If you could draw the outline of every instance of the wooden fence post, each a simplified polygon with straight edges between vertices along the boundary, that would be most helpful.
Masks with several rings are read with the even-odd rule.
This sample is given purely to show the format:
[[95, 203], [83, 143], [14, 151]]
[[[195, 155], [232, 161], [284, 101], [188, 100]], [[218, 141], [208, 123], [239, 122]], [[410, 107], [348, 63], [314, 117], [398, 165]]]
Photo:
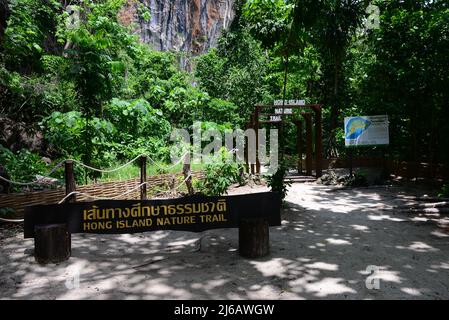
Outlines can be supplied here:
[[147, 182], [147, 176], [146, 172], [147, 172], [146, 168], [147, 158], [146, 156], [141, 156], [140, 159], [140, 185], [141, 183], [140, 192], [140, 199], [142, 200], [146, 200], [147, 198], [147, 185], [143, 183]]
[[189, 196], [194, 194], [194, 190], [192, 184], [191, 170], [190, 159], [189, 160], [190, 156], [189, 154], [186, 154], [183, 160], [184, 164], [183, 165], [183, 173]]
[[[76, 192], [76, 185], [74, 175], [73, 166], [74, 162], [70, 160], [66, 160], [68, 161], [65, 161], [65, 178], [66, 196], [72, 192]], [[66, 202], [76, 202], [76, 195], [73, 195], [66, 199]]]

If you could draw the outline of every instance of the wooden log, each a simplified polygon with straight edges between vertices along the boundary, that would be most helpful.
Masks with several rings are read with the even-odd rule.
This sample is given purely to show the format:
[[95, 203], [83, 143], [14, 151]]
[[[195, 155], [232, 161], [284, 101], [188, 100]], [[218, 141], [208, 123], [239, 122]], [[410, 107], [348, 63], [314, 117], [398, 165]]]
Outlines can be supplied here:
[[407, 205], [402, 205], [394, 208], [397, 209], [411, 209], [430, 208], [449, 208], [449, 202], [445, 201], [443, 202], [439, 202], [435, 203], [429, 202], [431, 203], [419, 203]]
[[415, 213], [434, 214], [448, 214], [449, 212], [449, 208], [421, 208], [423, 209], [418, 208], [414, 208], [409, 210], [410, 213]]
[[405, 199], [409, 199], [417, 201], [430, 202], [449, 202], [449, 198], [445, 198], [429, 197], [412, 197], [408, 198]]
[[408, 209], [394, 209], [392, 210], [396, 213], [409, 214], [449, 214], [449, 208], [410, 208]]
[[66, 224], [51, 224], [49, 225], [37, 225], [35, 228], [35, 239], [34, 237], [35, 248], [34, 253], [35, 259], [39, 264], [56, 263], [62, 262], [70, 258], [71, 254], [71, 235], [68, 231], [68, 228]]
[[268, 219], [264, 218], [257, 218], [253, 219], [241, 219], [239, 227], [239, 252], [241, 256], [248, 258], [258, 258], [266, 256], [269, 254], [269, 226]]

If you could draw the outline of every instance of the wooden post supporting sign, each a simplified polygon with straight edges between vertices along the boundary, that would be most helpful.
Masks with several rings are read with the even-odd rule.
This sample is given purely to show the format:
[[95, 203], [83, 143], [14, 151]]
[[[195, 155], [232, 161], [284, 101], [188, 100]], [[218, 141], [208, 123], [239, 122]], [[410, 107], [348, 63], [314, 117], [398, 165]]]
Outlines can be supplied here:
[[258, 258], [266, 256], [269, 254], [269, 224], [268, 219], [264, 218], [256, 218], [252, 219], [241, 219], [239, 229], [239, 254], [244, 257], [249, 258]]
[[35, 246], [34, 255], [37, 262], [41, 264], [54, 263], [58, 263], [69, 259], [71, 255], [71, 235], [68, 231], [68, 228], [66, 224], [51, 224], [49, 225], [37, 225], [35, 228], [35, 241], [34, 239]]
[[303, 129], [302, 122], [301, 120], [297, 120], [293, 122], [295, 123], [297, 130], [297, 145], [296, 143], [297, 151], [297, 158], [298, 156], [297, 163], [297, 170], [298, 174], [302, 174], [303, 170], [302, 157], [302, 131]]
[[316, 177], [319, 178], [322, 176], [322, 161], [323, 157], [322, 152], [323, 154], [322, 132], [322, 109], [321, 105], [315, 105], [313, 108], [315, 112], [315, 163]]
[[312, 175], [313, 155], [313, 144], [312, 123], [312, 114], [310, 113], [302, 113], [303, 118], [304, 117], [306, 125], [306, 173], [309, 177], [310, 176]]

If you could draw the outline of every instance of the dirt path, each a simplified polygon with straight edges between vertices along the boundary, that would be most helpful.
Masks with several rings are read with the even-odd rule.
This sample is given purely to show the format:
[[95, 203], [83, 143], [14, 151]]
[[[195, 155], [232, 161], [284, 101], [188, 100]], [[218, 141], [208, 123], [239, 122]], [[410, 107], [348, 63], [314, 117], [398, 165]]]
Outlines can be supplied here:
[[[398, 196], [407, 194], [402, 190], [381, 188], [352, 190], [343, 190], [311, 184], [295, 184], [290, 189], [287, 199], [287, 205], [282, 214], [283, 226], [271, 228], [271, 253], [269, 257], [253, 261], [241, 258], [238, 254], [238, 230], [215, 230], [199, 234], [163, 231], [143, 234], [103, 236], [87, 235], [72, 235], [72, 259], [59, 265], [41, 266], [35, 264], [32, 256], [33, 240], [23, 240], [21, 234], [0, 239], [0, 299], [234, 299], [449, 299], [449, 234], [432, 222], [380, 209], [385, 206], [401, 202]], [[368, 266], [377, 266], [378, 273], [370, 273], [380, 279], [380, 290], [368, 290], [366, 284]], [[70, 281], [79, 270], [79, 288], [72, 288]], [[368, 282], [375, 285], [371, 277]], [[240, 188], [237, 193], [246, 191]], [[260, 188], [251, 191], [264, 190]]]

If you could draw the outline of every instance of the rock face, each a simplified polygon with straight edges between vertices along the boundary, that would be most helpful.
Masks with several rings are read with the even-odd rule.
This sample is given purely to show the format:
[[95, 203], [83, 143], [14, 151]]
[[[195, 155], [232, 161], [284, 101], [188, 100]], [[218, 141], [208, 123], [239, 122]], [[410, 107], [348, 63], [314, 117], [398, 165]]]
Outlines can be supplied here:
[[28, 126], [27, 126], [25, 122], [17, 122], [8, 118], [0, 116], [0, 145], [4, 146], [14, 152], [16, 152], [24, 148], [29, 150], [33, 152], [39, 152], [46, 149], [46, 144], [43, 137], [42, 133]]
[[[234, 17], [233, 0], [130, 0], [122, 12], [122, 20], [135, 20], [132, 22], [138, 22], [139, 28], [135, 31], [140, 33], [141, 40], [152, 45], [154, 49], [162, 51], [171, 50], [194, 54], [195, 55], [199, 54], [216, 45], [219, 36], [222, 30], [228, 27]], [[147, 7], [152, 17], [147, 21], [140, 16], [141, 6]]]

